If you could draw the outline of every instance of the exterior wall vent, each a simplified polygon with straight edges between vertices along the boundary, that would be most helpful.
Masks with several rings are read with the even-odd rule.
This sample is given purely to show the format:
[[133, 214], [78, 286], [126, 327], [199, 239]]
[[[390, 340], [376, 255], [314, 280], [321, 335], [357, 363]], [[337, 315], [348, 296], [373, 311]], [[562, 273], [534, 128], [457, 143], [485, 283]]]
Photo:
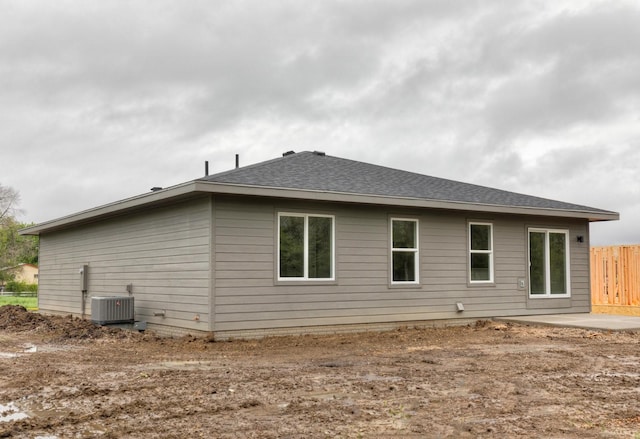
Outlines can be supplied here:
[[92, 322], [100, 325], [104, 325], [120, 323], [134, 323], [134, 297], [130, 296], [123, 296], [121, 297], [92, 297], [91, 304], [91, 318]]

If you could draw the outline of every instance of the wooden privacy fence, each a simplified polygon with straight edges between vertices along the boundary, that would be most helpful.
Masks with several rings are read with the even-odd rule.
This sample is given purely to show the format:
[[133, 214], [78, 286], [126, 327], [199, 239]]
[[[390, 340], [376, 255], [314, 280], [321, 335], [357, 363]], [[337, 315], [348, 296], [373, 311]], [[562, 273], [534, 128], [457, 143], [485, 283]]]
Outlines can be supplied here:
[[591, 292], [593, 305], [603, 305], [640, 306], [640, 245], [623, 246], [591, 247], [590, 252], [591, 276]]

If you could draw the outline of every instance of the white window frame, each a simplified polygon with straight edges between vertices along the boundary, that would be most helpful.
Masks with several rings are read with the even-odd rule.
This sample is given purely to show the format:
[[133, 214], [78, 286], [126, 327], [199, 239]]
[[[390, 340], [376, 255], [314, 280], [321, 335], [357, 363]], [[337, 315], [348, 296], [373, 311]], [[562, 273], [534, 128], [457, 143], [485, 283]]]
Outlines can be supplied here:
[[[278, 212], [277, 231], [277, 251], [276, 255], [277, 263], [277, 277], [278, 281], [289, 282], [311, 281], [312, 282], [328, 282], [335, 281], [335, 253], [336, 249], [335, 226], [335, 215], [309, 213], [287, 212]], [[280, 267], [281, 262], [280, 249], [281, 217], [300, 217], [304, 218], [304, 251], [303, 255], [304, 261], [304, 275], [301, 277], [282, 277]], [[331, 218], [331, 276], [326, 278], [309, 278], [309, 256], [308, 252], [309, 248], [309, 228], [308, 226], [310, 217]]]
[[[419, 229], [419, 220], [415, 218], [392, 217], [389, 224], [390, 228], [389, 234], [390, 244], [390, 259], [389, 263], [390, 269], [390, 281], [391, 285], [416, 285], [420, 283], [420, 263], [419, 240], [420, 236]], [[411, 281], [395, 281], [393, 278], [394, 269], [393, 264], [393, 256], [395, 252], [410, 252], [414, 254], [414, 264], [415, 280]], [[394, 248], [393, 243], [393, 225], [394, 221], [412, 222], [415, 223], [415, 248]]]
[[[468, 224], [468, 247], [469, 251], [468, 262], [468, 278], [470, 284], [494, 284], [494, 249], [493, 238], [494, 232], [493, 223], [488, 222], [470, 221]], [[471, 258], [473, 254], [489, 254], [489, 280], [472, 280], [472, 273]], [[474, 225], [485, 226], [489, 226], [489, 231], [490, 235], [489, 240], [489, 250], [472, 250], [471, 231], [471, 227]]]
[[[529, 298], [533, 299], [546, 298], [544, 299], [555, 298], [566, 298], [571, 297], [570, 256], [570, 243], [569, 239], [570, 235], [569, 230], [565, 229], [530, 227], [527, 232], [527, 255], [528, 269], [527, 274], [529, 282], [528, 283]], [[566, 290], [566, 294], [552, 294], [551, 291], [550, 247], [549, 233], [565, 234], [565, 268]], [[531, 289], [531, 249], [530, 238], [532, 233], [545, 233], [545, 294], [532, 294]]]

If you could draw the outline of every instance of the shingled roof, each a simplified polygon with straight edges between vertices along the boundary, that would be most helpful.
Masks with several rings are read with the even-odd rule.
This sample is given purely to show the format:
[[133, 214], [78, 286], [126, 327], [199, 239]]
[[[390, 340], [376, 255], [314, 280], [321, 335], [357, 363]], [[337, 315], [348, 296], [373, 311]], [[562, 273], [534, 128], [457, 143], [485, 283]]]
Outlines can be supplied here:
[[479, 205], [589, 212], [600, 214], [616, 214], [609, 211], [476, 185], [404, 171], [331, 156], [318, 152], [303, 152], [299, 153], [286, 153], [280, 158], [205, 177], [200, 181], [274, 188], [281, 188], [363, 195], [368, 195], [460, 203], [469, 203]]
[[304, 200], [357, 203], [405, 207], [441, 209], [579, 218], [591, 221], [619, 220], [619, 213], [563, 202], [526, 195], [399, 170], [326, 155], [318, 152], [290, 152], [279, 158], [231, 170], [163, 189], [155, 188], [151, 192], [66, 216], [23, 229], [20, 234], [33, 235], [73, 227], [78, 225], [124, 214], [137, 210], [206, 194], [286, 198]]

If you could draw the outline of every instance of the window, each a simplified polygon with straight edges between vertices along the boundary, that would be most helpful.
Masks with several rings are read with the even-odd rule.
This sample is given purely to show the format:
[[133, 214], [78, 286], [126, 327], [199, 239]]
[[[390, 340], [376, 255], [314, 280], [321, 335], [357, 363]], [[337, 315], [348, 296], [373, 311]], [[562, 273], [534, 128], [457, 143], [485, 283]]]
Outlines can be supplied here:
[[278, 280], [334, 280], [334, 217], [326, 215], [314, 215], [291, 213], [279, 213], [278, 218], [279, 237], [278, 246]]
[[418, 221], [411, 219], [391, 219], [391, 260], [392, 284], [413, 283], [418, 283], [419, 279], [418, 268]]
[[542, 229], [529, 229], [529, 293], [531, 297], [570, 297], [569, 243], [567, 230]]
[[471, 283], [489, 283], [493, 282], [493, 236], [491, 223], [469, 223], [469, 274]]

